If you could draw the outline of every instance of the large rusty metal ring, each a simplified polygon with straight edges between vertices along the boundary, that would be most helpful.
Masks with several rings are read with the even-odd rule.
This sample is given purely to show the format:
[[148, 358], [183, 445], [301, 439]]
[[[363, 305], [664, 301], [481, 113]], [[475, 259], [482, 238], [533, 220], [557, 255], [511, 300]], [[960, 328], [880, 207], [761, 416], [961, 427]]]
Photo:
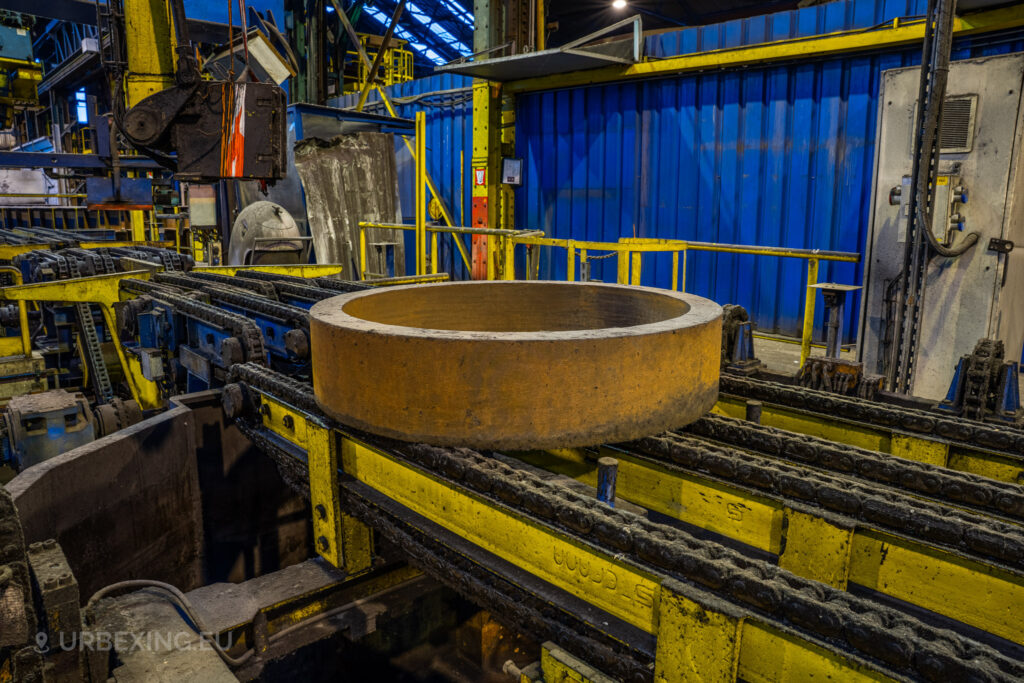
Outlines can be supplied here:
[[708, 412], [718, 396], [722, 308], [705, 298], [663, 290], [607, 284], [509, 281], [489, 281], [391, 287], [346, 294], [316, 303], [310, 312], [314, 389], [319, 406], [343, 424], [391, 438], [435, 444], [517, 450], [594, 445], [638, 438], [688, 424]]

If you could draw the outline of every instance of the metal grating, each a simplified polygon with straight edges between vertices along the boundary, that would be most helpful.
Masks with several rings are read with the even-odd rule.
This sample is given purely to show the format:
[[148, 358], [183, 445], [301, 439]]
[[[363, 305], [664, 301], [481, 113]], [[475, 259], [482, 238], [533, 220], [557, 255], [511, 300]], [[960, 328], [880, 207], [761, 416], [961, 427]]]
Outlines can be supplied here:
[[943, 106], [941, 128], [939, 138], [940, 153], [969, 152], [973, 142], [974, 117], [977, 98], [973, 96], [966, 97], [952, 97], [945, 100]]

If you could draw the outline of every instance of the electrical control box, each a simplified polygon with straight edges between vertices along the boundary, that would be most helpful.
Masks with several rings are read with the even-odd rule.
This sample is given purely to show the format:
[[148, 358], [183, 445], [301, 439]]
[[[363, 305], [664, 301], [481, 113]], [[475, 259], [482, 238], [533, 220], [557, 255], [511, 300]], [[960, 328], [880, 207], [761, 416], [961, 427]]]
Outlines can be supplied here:
[[[980, 236], [976, 245], [959, 257], [950, 258], [934, 255], [928, 263], [911, 385], [912, 395], [935, 400], [943, 399], [960, 356], [970, 354], [980, 337], [1003, 340], [1008, 360], [1020, 360], [1024, 343], [1024, 140], [1022, 93], [1024, 86], [1024, 53], [953, 62], [951, 63], [939, 137], [938, 177], [930, 191], [934, 199], [930, 229], [936, 240], [948, 246], [974, 231]], [[904, 264], [907, 226], [914, 123], [916, 117], [920, 70], [916, 67], [884, 71], [882, 78], [870, 227], [864, 254], [865, 269], [858, 351], [866, 372], [884, 374], [894, 334], [895, 301]]]

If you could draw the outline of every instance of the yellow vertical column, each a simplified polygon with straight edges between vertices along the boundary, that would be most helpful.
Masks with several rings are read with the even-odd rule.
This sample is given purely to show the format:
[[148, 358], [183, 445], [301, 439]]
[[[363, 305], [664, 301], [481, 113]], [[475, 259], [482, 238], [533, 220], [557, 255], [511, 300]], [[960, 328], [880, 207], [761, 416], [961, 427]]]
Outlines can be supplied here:
[[[500, 86], [484, 81], [475, 81], [473, 88], [473, 150], [471, 159], [472, 173], [472, 190], [471, 223], [474, 228], [495, 228], [499, 226], [499, 176], [500, 172], [499, 103]], [[493, 273], [492, 252], [488, 237], [483, 235], [472, 235], [472, 275], [474, 279], [485, 279], [489, 272]]]
[[715, 608], [710, 608], [700, 604], [682, 594], [684, 587], [672, 579], [662, 583], [659, 605], [659, 621], [656, 648], [654, 680], [658, 683], [707, 682], [728, 683], [737, 679], [743, 618], [738, 610], [734, 612], [724, 604]]
[[140, 210], [129, 211], [129, 222], [132, 240], [141, 242], [146, 240], [146, 229], [145, 212]]
[[807, 284], [801, 345], [800, 365], [803, 366], [810, 354], [811, 343], [813, 330], [816, 296], [816, 290], [811, 286], [817, 283], [819, 262], [817, 258], [810, 258], [808, 262]]
[[415, 124], [416, 164], [415, 198], [416, 204], [415, 216], [416, 274], [423, 275], [427, 273], [426, 260], [426, 122], [425, 112], [416, 112]]
[[163, 90], [173, 85], [176, 61], [174, 33], [170, 13], [170, 4], [164, 0], [124, 0], [128, 72], [125, 85], [126, 105], [130, 108], [153, 93]]

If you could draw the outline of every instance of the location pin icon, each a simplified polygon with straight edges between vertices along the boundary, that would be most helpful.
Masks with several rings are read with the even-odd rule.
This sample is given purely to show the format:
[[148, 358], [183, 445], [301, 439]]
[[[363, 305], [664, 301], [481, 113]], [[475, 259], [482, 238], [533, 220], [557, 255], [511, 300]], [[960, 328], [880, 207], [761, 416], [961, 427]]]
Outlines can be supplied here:
[[41, 631], [36, 634], [36, 638], [37, 648], [40, 652], [44, 652], [48, 651], [47, 643], [48, 639], [48, 635], [45, 631]]

